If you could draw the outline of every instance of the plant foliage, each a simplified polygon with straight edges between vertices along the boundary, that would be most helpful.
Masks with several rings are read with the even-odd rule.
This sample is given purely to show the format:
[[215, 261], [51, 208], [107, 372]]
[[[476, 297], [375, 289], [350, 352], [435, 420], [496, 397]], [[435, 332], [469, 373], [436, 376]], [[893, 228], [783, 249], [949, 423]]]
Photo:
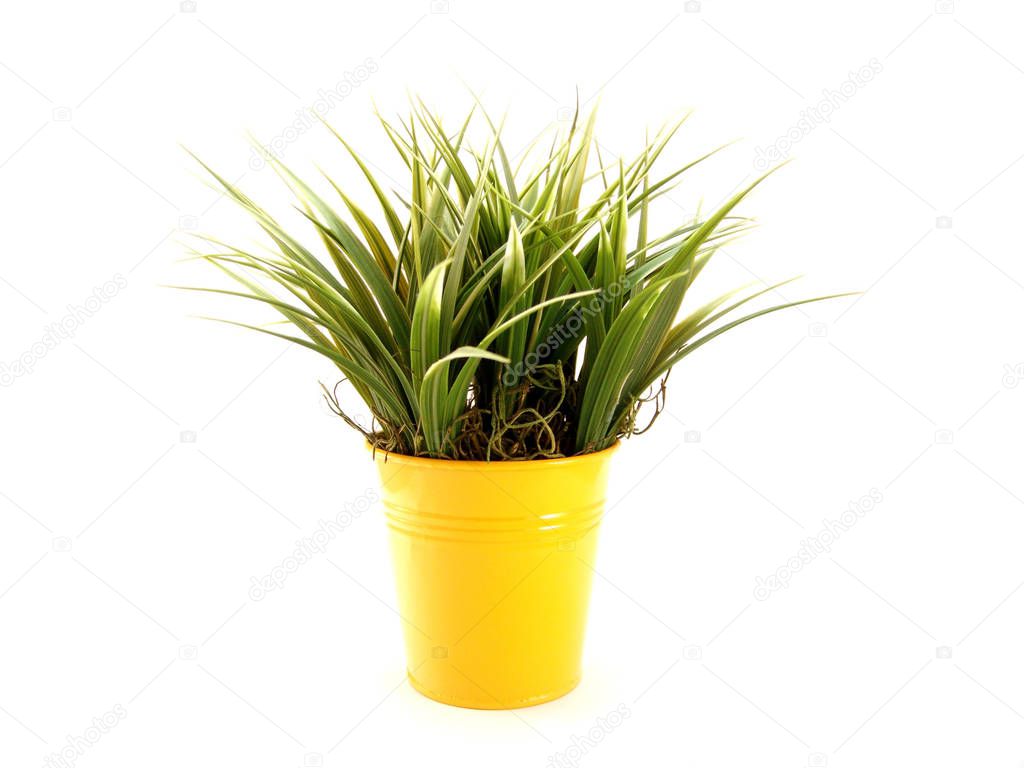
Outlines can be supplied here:
[[[749, 226], [730, 213], [766, 176], [759, 177], [711, 213], [653, 237], [648, 234], [648, 207], [714, 151], [659, 177], [653, 167], [685, 119], [663, 129], [631, 162], [603, 168], [594, 137], [595, 113], [573, 122], [532, 171], [513, 166], [494, 123], [485, 114], [488, 140], [483, 150], [471, 148], [467, 136], [475, 110], [451, 133], [437, 116], [418, 103], [407, 121], [380, 122], [411, 179], [408, 199], [386, 193], [365, 162], [341, 136], [335, 135], [361, 172], [379, 206], [375, 218], [360, 208], [338, 184], [326, 177], [324, 197], [277, 160], [268, 158], [292, 191], [320, 246], [314, 251], [213, 169], [203, 166], [231, 198], [253, 217], [274, 245], [268, 256], [205, 237], [206, 251], [198, 255], [236, 280], [240, 289], [196, 288], [262, 302], [280, 313], [292, 331], [235, 323], [297, 343], [330, 359], [372, 412], [374, 425], [365, 430], [347, 416], [330, 390], [324, 390], [335, 410], [379, 448], [404, 454], [459, 459], [527, 459], [574, 455], [604, 449], [622, 437], [641, 432], [637, 417], [644, 403], [654, 400], [655, 417], [663, 404], [665, 380], [673, 366], [702, 345], [756, 317], [828, 296], [750, 310], [745, 305], [779, 286], [732, 292], [680, 314], [689, 289], [719, 247]], [[596, 154], [599, 168], [589, 176], [588, 164]]]

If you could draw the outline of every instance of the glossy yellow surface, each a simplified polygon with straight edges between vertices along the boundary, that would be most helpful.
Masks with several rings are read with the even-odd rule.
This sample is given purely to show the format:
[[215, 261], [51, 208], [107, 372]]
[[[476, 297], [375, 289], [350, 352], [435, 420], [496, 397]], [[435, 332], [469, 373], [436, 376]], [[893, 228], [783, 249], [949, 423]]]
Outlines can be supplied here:
[[566, 694], [578, 684], [598, 529], [604, 506], [609, 460], [616, 448], [572, 458], [523, 462], [471, 462], [422, 459], [375, 452], [382, 485], [382, 498], [388, 521], [400, 612], [404, 621], [409, 679], [415, 688], [432, 699], [457, 706], [485, 709], [506, 709], [539, 704]]

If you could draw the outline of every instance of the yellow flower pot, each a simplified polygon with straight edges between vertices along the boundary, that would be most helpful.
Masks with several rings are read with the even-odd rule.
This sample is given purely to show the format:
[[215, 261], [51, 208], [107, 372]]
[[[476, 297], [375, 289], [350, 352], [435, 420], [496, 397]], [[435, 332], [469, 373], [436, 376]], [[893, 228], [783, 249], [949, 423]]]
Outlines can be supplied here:
[[390, 535], [399, 607], [403, 621], [410, 683], [427, 697], [452, 705], [482, 709], [506, 709], [536, 705], [565, 695], [578, 684], [598, 527], [604, 508], [609, 461], [615, 447], [600, 452], [562, 459], [515, 462], [482, 462], [427, 459], [375, 452]]

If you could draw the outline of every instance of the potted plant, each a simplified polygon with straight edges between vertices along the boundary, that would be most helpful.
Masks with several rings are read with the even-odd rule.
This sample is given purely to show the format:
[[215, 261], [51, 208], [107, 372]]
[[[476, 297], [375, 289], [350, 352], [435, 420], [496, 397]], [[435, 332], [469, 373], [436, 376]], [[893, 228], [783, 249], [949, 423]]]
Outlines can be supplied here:
[[[380, 474], [412, 686], [437, 701], [474, 708], [512, 708], [540, 703], [564, 695], [578, 683], [593, 560], [610, 459], [621, 439], [643, 431], [653, 419], [640, 414], [646, 402], [659, 413], [671, 368], [697, 348], [753, 318], [822, 297], [749, 311], [746, 305], [779, 286], [730, 293], [680, 314], [689, 289], [720, 245], [747, 229], [749, 222], [730, 212], [765, 176], [758, 178], [711, 213], [654, 236], [648, 232], [648, 208], [703, 157], [659, 177], [652, 169], [683, 120], [662, 130], [634, 160], [602, 168], [594, 137], [595, 114], [571, 125], [531, 172], [515, 168], [488, 116], [485, 147], [471, 150], [468, 135], [474, 112], [450, 134], [435, 115], [418, 105], [406, 123], [380, 122], [411, 179], [408, 197], [387, 194], [361, 157], [339, 136], [379, 204], [379, 221], [360, 208], [340, 185], [325, 177], [322, 195], [272, 156], [266, 157], [292, 189], [318, 245], [315, 251], [206, 165], [218, 184], [257, 221], [274, 245], [270, 256], [207, 238], [214, 250], [197, 254], [236, 280], [241, 289], [199, 288], [258, 301], [282, 314], [292, 331], [236, 323], [308, 348], [330, 359], [374, 416], [369, 429], [356, 424], [330, 388], [324, 392], [336, 413], [363, 434]], [[599, 168], [587, 170], [596, 153]]]

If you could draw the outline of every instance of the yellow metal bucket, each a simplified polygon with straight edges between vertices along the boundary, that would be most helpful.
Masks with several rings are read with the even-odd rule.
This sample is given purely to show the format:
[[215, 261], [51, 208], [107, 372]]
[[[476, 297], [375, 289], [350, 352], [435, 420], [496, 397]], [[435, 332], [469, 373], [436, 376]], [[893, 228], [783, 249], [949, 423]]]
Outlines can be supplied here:
[[399, 608], [403, 621], [410, 683], [427, 697], [452, 705], [483, 709], [505, 709], [535, 705], [563, 696], [578, 684], [599, 522], [603, 514], [609, 462], [615, 447], [600, 452], [562, 459], [515, 462], [478, 462], [426, 459], [376, 452], [395, 572]]

